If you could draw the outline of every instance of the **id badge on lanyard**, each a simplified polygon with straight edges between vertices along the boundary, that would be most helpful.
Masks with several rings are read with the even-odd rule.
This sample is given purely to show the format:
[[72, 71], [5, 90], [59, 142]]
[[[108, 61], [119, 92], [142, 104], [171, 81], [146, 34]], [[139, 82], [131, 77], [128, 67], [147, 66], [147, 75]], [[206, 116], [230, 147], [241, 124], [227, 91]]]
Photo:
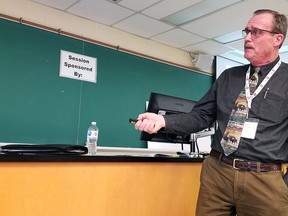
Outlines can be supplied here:
[[[248, 109], [252, 108], [251, 107], [252, 101], [259, 93], [264, 87], [277, 70], [279, 67], [281, 63], [281, 61], [280, 59], [277, 63], [266, 76], [264, 79], [251, 96], [250, 91], [249, 83], [250, 75], [250, 66], [248, 69], [246, 73], [245, 92], [248, 105]], [[248, 118], [248, 116], [249, 110], [247, 114], [247, 118], [245, 121], [243, 129], [241, 135], [241, 137], [250, 139], [254, 139], [255, 137], [259, 121], [259, 119], [252, 118]]]
[[260, 84], [252, 95], [250, 93], [250, 88], [249, 84], [250, 76], [250, 66], [248, 69], [246, 73], [245, 90], [246, 97], [249, 110], [251, 107], [252, 101], [259, 93], [267, 83], [277, 70], [279, 67], [281, 63], [281, 61], [280, 59], [277, 63], [266, 76]]
[[246, 119], [244, 125], [241, 135], [241, 137], [250, 139], [254, 139], [256, 134], [257, 129], [259, 121], [260, 120], [253, 118], [249, 118], [251, 119]]

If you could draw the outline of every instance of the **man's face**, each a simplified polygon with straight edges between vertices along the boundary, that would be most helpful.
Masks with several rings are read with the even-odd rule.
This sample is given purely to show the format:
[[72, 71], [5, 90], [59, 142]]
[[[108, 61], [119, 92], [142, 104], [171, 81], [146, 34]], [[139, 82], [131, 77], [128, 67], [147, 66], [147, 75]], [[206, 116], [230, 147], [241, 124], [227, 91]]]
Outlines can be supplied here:
[[[254, 65], [259, 66], [263, 65], [275, 60], [275, 55], [278, 56], [278, 48], [276, 43], [275, 45], [277, 34], [271, 33], [273, 30], [273, 16], [270, 14], [260, 14], [252, 17], [244, 29], [252, 31], [248, 33], [244, 40], [244, 57]], [[260, 31], [265, 30], [267, 31]]]

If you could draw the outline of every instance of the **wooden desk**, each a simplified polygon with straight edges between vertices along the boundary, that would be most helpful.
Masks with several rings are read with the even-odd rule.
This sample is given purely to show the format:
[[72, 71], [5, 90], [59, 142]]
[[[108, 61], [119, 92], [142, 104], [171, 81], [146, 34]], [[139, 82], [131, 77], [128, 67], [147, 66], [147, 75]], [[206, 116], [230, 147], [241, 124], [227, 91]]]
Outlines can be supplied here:
[[109, 157], [84, 157], [77, 161], [66, 162], [64, 157], [48, 157], [50, 162], [45, 162], [47, 157], [37, 156], [0, 156], [0, 183], [1, 187], [0, 194], [0, 215], [11, 216], [103, 216], [194, 216], [199, 187], [199, 179], [201, 167], [201, 162], [193, 160], [172, 159], [168, 162], [161, 158], [125, 158], [120, 161], [121, 157]]

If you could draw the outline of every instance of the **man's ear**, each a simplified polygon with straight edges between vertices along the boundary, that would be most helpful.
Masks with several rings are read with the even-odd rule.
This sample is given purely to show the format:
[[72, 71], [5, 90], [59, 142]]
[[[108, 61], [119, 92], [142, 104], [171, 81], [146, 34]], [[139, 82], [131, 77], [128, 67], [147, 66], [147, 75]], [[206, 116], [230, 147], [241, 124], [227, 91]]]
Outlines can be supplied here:
[[275, 41], [274, 42], [275, 46], [279, 46], [279, 48], [281, 44], [282, 44], [284, 40], [284, 35], [282, 34], [276, 34]]

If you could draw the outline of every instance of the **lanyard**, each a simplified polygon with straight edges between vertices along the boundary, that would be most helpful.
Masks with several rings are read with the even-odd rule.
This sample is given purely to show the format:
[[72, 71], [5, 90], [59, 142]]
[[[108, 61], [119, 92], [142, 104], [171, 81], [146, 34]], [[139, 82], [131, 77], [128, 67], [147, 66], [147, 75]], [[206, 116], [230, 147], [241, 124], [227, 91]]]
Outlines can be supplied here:
[[251, 96], [250, 93], [250, 88], [249, 84], [250, 76], [250, 65], [246, 73], [245, 91], [246, 97], [248, 104], [249, 110], [251, 107], [252, 101], [258, 94], [260, 92], [270, 79], [277, 70], [279, 67], [281, 63], [281, 61], [280, 59], [277, 63], [266, 76], [259, 86], [257, 88], [253, 94]]

